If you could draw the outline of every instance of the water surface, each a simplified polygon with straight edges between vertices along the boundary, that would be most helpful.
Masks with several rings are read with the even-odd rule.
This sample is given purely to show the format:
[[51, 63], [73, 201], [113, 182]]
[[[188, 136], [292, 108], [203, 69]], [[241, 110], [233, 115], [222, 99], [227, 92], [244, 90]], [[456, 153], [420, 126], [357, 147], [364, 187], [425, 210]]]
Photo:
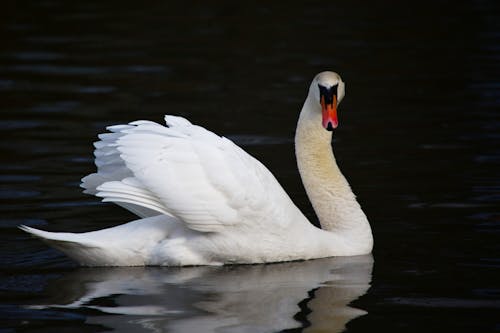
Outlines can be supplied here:
[[[417, 331], [466, 331], [485, 332], [499, 330], [499, 190], [500, 70], [498, 5], [493, 1], [375, 2], [341, 1], [253, 5], [224, 1], [212, 5], [188, 1], [175, 4], [161, 2], [141, 3], [87, 1], [75, 3], [54, 0], [6, 4], [0, 24], [0, 78], [1, 174], [0, 311], [1, 331], [49, 332], [64, 330], [73, 332], [128, 331], [192, 332], [199, 331], [255, 332], [300, 331], [316, 332]], [[374, 256], [270, 265], [208, 268], [84, 269], [15, 228], [20, 224], [51, 230], [89, 231], [133, 220], [132, 214], [81, 193], [78, 179], [94, 170], [91, 144], [105, 126], [140, 119], [162, 120], [164, 113], [179, 114], [233, 140], [266, 164], [312, 222], [316, 221], [296, 171], [292, 140], [296, 119], [313, 74], [326, 69], [338, 71], [346, 82], [346, 97], [340, 107], [340, 127], [333, 140], [336, 157], [373, 226], [375, 241]]]

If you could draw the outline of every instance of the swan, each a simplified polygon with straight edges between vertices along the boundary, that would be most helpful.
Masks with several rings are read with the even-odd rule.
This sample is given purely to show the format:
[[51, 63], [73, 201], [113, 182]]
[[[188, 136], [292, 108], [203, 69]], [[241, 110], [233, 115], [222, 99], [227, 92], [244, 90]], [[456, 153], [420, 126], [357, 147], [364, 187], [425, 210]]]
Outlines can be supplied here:
[[231, 141], [177, 116], [165, 116], [166, 126], [144, 120], [107, 127], [108, 133], [99, 135], [99, 141], [95, 143], [95, 161], [97, 172], [84, 177], [81, 184], [85, 193], [94, 194], [105, 202], [113, 202], [138, 215], [140, 219], [111, 228], [82, 233], [61, 233], [42, 231], [23, 225], [19, 227], [83, 265], [90, 266], [136, 266], [155, 265], [172, 266], [248, 264], [303, 260], [336, 256], [352, 256], [370, 253], [374, 244], [370, 225], [348, 183], [336, 163], [332, 147], [332, 133], [338, 126], [337, 107], [344, 97], [345, 84], [336, 72], [324, 71], [315, 76], [299, 116], [295, 137], [295, 149], [298, 167], [305, 189], [322, 227], [314, 227], [295, 205], [270, 171], [262, 164]]

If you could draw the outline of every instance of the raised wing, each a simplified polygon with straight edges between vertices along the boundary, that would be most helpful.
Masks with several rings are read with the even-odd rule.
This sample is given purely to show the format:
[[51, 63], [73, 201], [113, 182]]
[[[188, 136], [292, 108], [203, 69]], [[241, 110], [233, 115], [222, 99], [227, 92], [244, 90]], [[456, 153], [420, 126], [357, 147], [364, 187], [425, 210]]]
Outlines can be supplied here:
[[[139, 183], [134, 180], [132, 171], [126, 166], [124, 161], [121, 157], [116, 143], [119, 138], [125, 135], [127, 130], [133, 130], [136, 126], [131, 124], [127, 125], [118, 125], [106, 127], [112, 133], [105, 133], [98, 136], [100, 140], [94, 143], [95, 149], [94, 153], [97, 172], [82, 178], [81, 187], [85, 188], [84, 193], [92, 194], [104, 197], [103, 201], [111, 201], [129, 210], [139, 216], [144, 218], [167, 213], [157, 205], [154, 205], [155, 200], [155, 196], [146, 189]], [[121, 194], [117, 197], [113, 196], [116, 189]]]
[[[182, 220], [189, 228], [202, 232], [219, 232], [232, 227], [264, 228], [279, 225], [284, 228], [300, 213], [272, 174], [259, 162], [229, 140], [219, 136], [180, 117], [165, 116], [168, 128], [147, 120], [108, 128], [112, 133], [100, 137], [102, 143], [96, 146], [96, 161], [98, 172], [83, 179], [83, 185], [88, 192], [97, 191], [96, 195], [104, 198], [104, 201], [113, 201], [133, 211], [144, 209], [141, 216], [149, 214], [170, 214]], [[117, 166], [117, 171], [111, 170], [110, 166]]]

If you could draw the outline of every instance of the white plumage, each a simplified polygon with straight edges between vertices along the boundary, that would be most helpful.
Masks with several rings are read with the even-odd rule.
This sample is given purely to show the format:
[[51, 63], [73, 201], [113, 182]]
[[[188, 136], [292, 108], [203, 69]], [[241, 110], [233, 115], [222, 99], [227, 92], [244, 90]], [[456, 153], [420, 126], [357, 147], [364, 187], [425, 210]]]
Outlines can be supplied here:
[[318, 85], [339, 86], [338, 101], [343, 98], [343, 83], [336, 73], [322, 72], [314, 79], [302, 111], [297, 130], [296, 145], [299, 168], [307, 191], [325, 230], [314, 227], [302, 214], [267, 168], [228, 139], [217, 135], [180, 117], [165, 116], [166, 126], [148, 121], [136, 121], [129, 124], [108, 127], [109, 133], [99, 135], [100, 141], [95, 143], [95, 163], [98, 171], [82, 179], [82, 186], [86, 192], [118, 204], [138, 215], [142, 219], [112, 228], [80, 234], [44, 232], [22, 225], [22, 229], [40, 238], [84, 265], [108, 265], [121, 266], [144, 265], [207, 265], [272, 262], [315, 258], [339, 255], [353, 255], [369, 253], [372, 247], [371, 231], [367, 220], [344, 178], [337, 167], [331, 149], [331, 134], [321, 126], [321, 106]]

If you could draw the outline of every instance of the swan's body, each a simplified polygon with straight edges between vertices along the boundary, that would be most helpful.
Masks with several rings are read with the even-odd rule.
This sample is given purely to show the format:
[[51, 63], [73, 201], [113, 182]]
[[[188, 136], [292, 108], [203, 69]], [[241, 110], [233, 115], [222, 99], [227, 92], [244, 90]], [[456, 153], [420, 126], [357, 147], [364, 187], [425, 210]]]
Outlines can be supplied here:
[[83, 178], [82, 185], [86, 191], [122, 206], [137, 214], [141, 219], [112, 228], [79, 234], [46, 232], [23, 226], [22, 229], [40, 238], [82, 264], [95, 266], [180, 265], [209, 265], [275, 262], [337, 256], [361, 255], [371, 252], [373, 241], [370, 226], [347, 182], [335, 162], [331, 145], [331, 130], [337, 126], [336, 105], [343, 98], [344, 86], [339, 76], [332, 72], [324, 72], [317, 75], [313, 81], [301, 112], [296, 132], [295, 143], [298, 166], [305, 187], [323, 229], [313, 226], [298, 209], [268, 169], [229, 140], [219, 136], [180, 117], [165, 116], [167, 127], [148, 121], [141, 121], [109, 127], [110, 133], [101, 135], [95, 151], [98, 172]]

